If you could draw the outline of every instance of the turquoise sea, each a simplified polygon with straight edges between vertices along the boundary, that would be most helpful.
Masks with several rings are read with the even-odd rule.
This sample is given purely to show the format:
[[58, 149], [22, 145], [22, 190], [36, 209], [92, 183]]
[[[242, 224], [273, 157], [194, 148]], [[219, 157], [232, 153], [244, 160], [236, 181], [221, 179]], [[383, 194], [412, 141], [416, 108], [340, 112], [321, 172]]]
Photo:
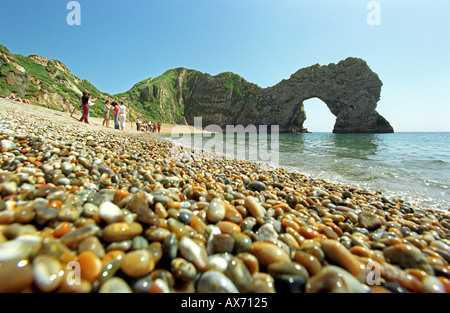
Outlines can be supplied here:
[[[264, 136], [260, 138], [256, 135], [234, 134], [235, 141], [226, 140], [226, 134], [197, 135], [192, 134], [180, 136], [173, 135], [164, 137], [185, 146], [192, 146], [199, 147], [199, 138], [203, 148], [216, 150], [229, 156], [247, 159], [254, 161], [249, 153], [256, 150], [260, 151], [266, 149], [271, 157], [265, 157], [259, 154], [257, 161], [262, 161], [302, 173], [314, 178], [361, 188], [369, 191], [381, 191], [386, 197], [398, 197], [413, 204], [417, 204], [423, 207], [445, 209], [450, 208], [450, 133], [428, 133], [401, 132], [390, 134], [337, 134], [329, 133], [283, 134]], [[234, 146], [235, 150], [227, 150], [226, 146]], [[246, 154], [238, 153], [243, 150], [244, 140]], [[239, 135], [242, 140], [238, 140]]]

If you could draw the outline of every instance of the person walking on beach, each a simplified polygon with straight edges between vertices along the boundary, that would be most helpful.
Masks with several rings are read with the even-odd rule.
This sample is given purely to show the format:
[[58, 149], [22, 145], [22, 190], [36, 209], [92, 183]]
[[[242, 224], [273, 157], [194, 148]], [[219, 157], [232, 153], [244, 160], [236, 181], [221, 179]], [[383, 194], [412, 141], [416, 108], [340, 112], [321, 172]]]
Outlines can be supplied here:
[[126, 118], [126, 114], [128, 111], [128, 110], [125, 105], [123, 101], [121, 101], [121, 103], [119, 107], [119, 122], [120, 128], [123, 132], [125, 126]]
[[81, 104], [83, 112], [83, 114], [80, 120], [80, 122], [84, 122], [83, 121], [88, 124], [89, 124], [88, 118], [89, 114], [89, 107], [90, 93], [87, 91], [83, 91], [83, 95], [81, 99]]
[[161, 130], [161, 124], [159, 121], [157, 124], [157, 130], [159, 134]]
[[118, 119], [119, 109], [118, 103], [114, 101], [115, 102], [112, 102], [113, 111], [114, 119], [114, 127], [115, 129], [119, 129], [119, 123]]
[[103, 126], [109, 127], [109, 119], [111, 107], [110, 104], [110, 100], [108, 100], [105, 102], [103, 115], [104, 119], [102, 125]]

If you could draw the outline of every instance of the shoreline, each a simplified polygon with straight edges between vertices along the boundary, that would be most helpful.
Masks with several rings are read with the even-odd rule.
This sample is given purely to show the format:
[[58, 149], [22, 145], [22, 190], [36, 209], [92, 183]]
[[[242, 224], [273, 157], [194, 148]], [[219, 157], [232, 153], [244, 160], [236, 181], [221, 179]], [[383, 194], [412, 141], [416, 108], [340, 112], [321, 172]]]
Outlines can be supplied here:
[[[448, 278], [450, 247], [450, 213], [412, 207], [400, 199], [388, 199], [379, 193], [370, 193], [355, 187], [332, 183], [281, 168], [268, 168], [256, 162], [236, 159], [216, 159], [213, 154], [184, 149], [160, 137], [126, 128], [124, 132], [100, 126], [102, 119], [93, 119], [90, 126], [70, 118], [70, 114], [38, 107], [0, 100], [0, 130], [2, 149], [0, 168], [0, 280], [10, 282], [0, 285], [0, 292], [214, 292], [270, 293], [275, 292], [394, 292], [401, 290], [417, 293], [421, 292], [450, 291]], [[70, 262], [81, 264], [81, 284], [68, 284], [70, 271], [63, 271]], [[49, 279], [54, 269], [65, 274], [55, 280]], [[138, 278], [146, 278], [145, 285], [136, 284]], [[372, 274], [378, 279], [375, 284], [368, 281]], [[99, 278], [105, 268], [108, 274], [106, 279]], [[17, 260], [26, 260], [25, 265], [17, 266]], [[371, 269], [372, 264], [380, 270], [374, 273]]]
[[[66, 122], [83, 127], [91, 127], [97, 130], [132, 136], [136, 138], [142, 139], [147, 141], [158, 140], [169, 143], [173, 145], [179, 145], [169, 139], [162, 137], [173, 133], [174, 129], [176, 134], [188, 134], [211, 133], [211, 132], [194, 128], [194, 126], [184, 125], [162, 124], [160, 133], [137, 131], [135, 122], [127, 122], [124, 131], [116, 130], [113, 128], [114, 120], [110, 119], [110, 127], [102, 126], [103, 118], [97, 118], [93, 117], [89, 118], [90, 125], [80, 122], [77, 117], [82, 117], [75, 114], [72, 118], [69, 112], [61, 112], [36, 105], [20, 103], [2, 98], [0, 101], [0, 107], [8, 103], [10, 108], [18, 104], [21, 106], [14, 108], [20, 111], [38, 114], [41, 118], [58, 123], [58, 119], [61, 119]], [[219, 155], [210, 152], [200, 151], [203, 156], [212, 159], [217, 158], [236, 161], [249, 162], [261, 167], [284, 170], [313, 179], [318, 179], [336, 185], [344, 185], [341, 181], [321, 179], [312, 174], [307, 174], [300, 171], [295, 168], [289, 167], [287, 168], [281, 165], [275, 166], [256, 161], [250, 161], [224, 155]], [[424, 208], [422, 199], [416, 199], [410, 203], [399, 195], [397, 190], [397, 194], [390, 195], [393, 199], [399, 200], [419, 208]], [[345, 187], [349, 188], [365, 190], [366, 187], [362, 187], [355, 183], [345, 183]], [[368, 190], [364, 192], [371, 194], [385, 194], [385, 191], [375, 190]], [[431, 208], [442, 212], [450, 211], [450, 208]], [[52, 119], [52, 117], [57, 117], [57, 119]], [[188, 147], [181, 145], [185, 149]]]

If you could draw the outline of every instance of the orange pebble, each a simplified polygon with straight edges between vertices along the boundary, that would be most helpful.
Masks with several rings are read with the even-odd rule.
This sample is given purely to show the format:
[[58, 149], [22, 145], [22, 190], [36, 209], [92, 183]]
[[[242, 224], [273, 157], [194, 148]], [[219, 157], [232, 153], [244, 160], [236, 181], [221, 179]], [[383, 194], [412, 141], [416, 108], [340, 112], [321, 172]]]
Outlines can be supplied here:
[[232, 222], [228, 221], [222, 221], [218, 223], [217, 224], [217, 228], [218, 226], [222, 233], [227, 234], [233, 235], [236, 232], [241, 232], [241, 230], [240, 226]]
[[450, 293], [450, 280], [447, 278], [440, 276], [436, 277], [441, 281], [445, 288], [446, 292], [446, 293]]
[[281, 262], [289, 262], [291, 261], [289, 256], [284, 250], [277, 246], [271, 243], [265, 242], [253, 242], [250, 253], [254, 255], [258, 260], [260, 265], [267, 266], [272, 263]]
[[58, 210], [60, 210], [62, 207], [62, 202], [59, 200], [52, 200], [47, 203], [47, 207], [52, 208]]
[[122, 262], [124, 255], [125, 257], [125, 252], [120, 250], [112, 250], [105, 254], [105, 255], [102, 260], [103, 264], [104, 264], [111, 260], [115, 260], [119, 262]]
[[181, 209], [181, 204], [179, 202], [175, 202], [176, 201], [172, 202], [169, 202], [167, 205], [167, 209], [174, 208], [172, 209], [177, 209], [177, 210]]
[[287, 227], [286, 229], [286, 233], [291, 234], [300, 246], [301, 246], [305, 239], [305, 238], [298, 233], [295, 229], [291, 227]]
[[293, 229], [294, 229], [297, 233], [300, 228], [300, 226], [292, 220], [287, 218], [283, 218], [281, 222], [284, 227], [287, 228], [289, 227]]
[[429, 275], [428, 273], [423, 270], [413, 268], [409, 268], [404, 271], [414, 276], [421, 281], [427, 276]]
[[81, 274], [81, 278], [82, 278], [90, 282], [94, 282], [100, 274], [102, 267], [102, 263], [100, 259], [96, 254], [91, 251], [83, 251], [79, 256], [78, 261], [80, 265]]
[[233, 222], [239, 225], [242, 221], [243, 220], [242, 216], [237, 209], [228, 204], [226, 207], [225, 220], [227, 220], [231, 222]]
[[59, 238], [61, 237], [68, 232], [71, 228], [71, 224], [68, 222], [61, 222], [56, 228], [53, 233], [53, 235], [55, 238]]
[[117, 190], [114, 195], [113, 202], [117, 204], [118, 203], [125, 198], [131, 194], [127, 191], [122, 189], [119, 190]]
[[296, 251], [294, 255], [294, 257], [295, 261], [305, 267], [308, 272], [310, 276], [314, 276], [315, 274], [319, 273], [322, 268], [320, 261], [314, 256], [310, 254], [303, 251]]
[[324, 224], [332, 228], [332, 229], [340, 238], [343, 234], [343, 233], [342, 229], [335, 224], [336, 223], [331, 222], [328, 222], [324, 223]]
[[195, 215], [191, 218], [190, 225], [196, 232], [200, 234], [204, 234], [207, 226], [198, 216]]
[[281, 209], [285, 212], [289, 211], [290, 209], [289, 205], [285, 203], [279, 203], [281, 204], [274, 205], [273, 208], [274, 209], [280, 208]]
[[399, 238], [403, 238], [403, 235], [400, 230], [394, 227], [391, 227], [387, 230], [390, 232], [392, 232], [396, 234]]
[[315, 230], [309, 227], [300, 227], [300, 228], [298, 231], [299, 234], [303, 236], [303, 237], [307, 239], [311, 239], [319, 237], [320, 233]]
[[354, 246], [349, 249], [349, 251], [354, 255], [355, 255], [368, 258], [372, 257], [373, 253], [371, 250], [366, 248], [367, 247], [358, 246]]

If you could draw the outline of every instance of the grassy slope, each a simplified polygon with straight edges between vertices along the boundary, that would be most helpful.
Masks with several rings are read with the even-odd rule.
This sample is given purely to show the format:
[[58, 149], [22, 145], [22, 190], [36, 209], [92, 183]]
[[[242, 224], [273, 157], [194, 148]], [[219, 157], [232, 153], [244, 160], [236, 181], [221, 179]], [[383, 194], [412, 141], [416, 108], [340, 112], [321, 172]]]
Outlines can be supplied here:
[[198, 71], [181, 68], [168, 70], [160, 76], [144, 80], [134, 85], [129, 91], [113, 96], [100, 91], [88, 81], [80, 79], [69, 72], [64, 72], [57, 69], [55, 61], [50, 59], [47, 66], [36, 63], [32, 58], [10, 53], [6, 47], [0, 45], [0, 51], [7, 55], [25, 69], [27, 74], [39, 83], [26, 84], [26, 87], [10, 86], [6, 83], [6, 77], [10, 71], [18, 75], [23, 75], [4, 57], [0, 56], [0, 97], [6, 97], [14, 90], [20, 91], [20, 96], [27, 98], [33, 101], [39, 93], [55, 93], [62, 96], [74, 105], [79, 104], [80, 96], [74, 90], [67, 87], [68, 83], [77, 87], [80, 91], [87, 90], [91, 93], [92, 98], [98, 98], [97, 105], [91, 107], [91, 116], [96, 117], [102, 117], [104, 99], [123, 101], [129, 105], [135, 115], [143, 119], [169, 123], [177, 123], [183, 118], [185, 101], [192, 94], [192, 86], [191, 82], [201, 75], [211, 82], [232, 91], [233, 105], [238, 106], [244, 102], [245, 94], [244, 79], [238, 75], [230, 72], [223, 73], [213, 76]]

